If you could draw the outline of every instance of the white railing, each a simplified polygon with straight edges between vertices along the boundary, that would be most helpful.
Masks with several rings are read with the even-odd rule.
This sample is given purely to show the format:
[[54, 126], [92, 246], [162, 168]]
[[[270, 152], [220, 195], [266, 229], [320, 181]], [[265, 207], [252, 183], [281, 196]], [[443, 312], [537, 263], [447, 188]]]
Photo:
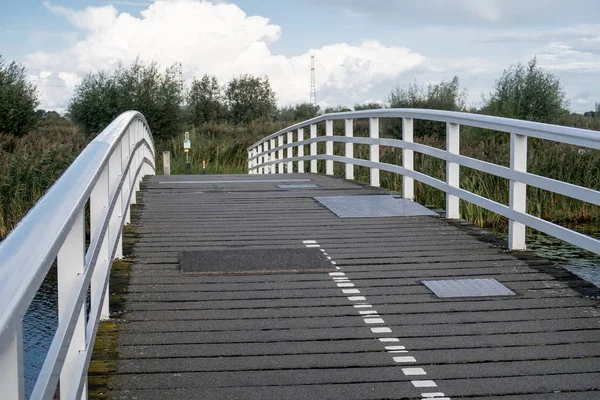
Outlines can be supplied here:
[[[525, 249], [525, 227], [529, 226], [540, 231], [600, 255], [600, 241], [526, 213], [526, 189], [528, 185], [600, 206], [600, 191], [533, 174], [527, 172], [527, 138], [532, 137], [580, 146], [593, 149], [600, 149], [600, 132], [526, 121], [467, 113], [417, 109], [381, 109], [329, 114], [324, 115], [291, 126], [264, 138], [248, 148], [248, 172], [254, 174], [293, 172], [293, 163], [298, 162], [297, 171], [303, 174], [305, 161], [310, 161], [310, 173], [317, 173], [317, 160], [325, 160], [326, 175], [333, 175], [333, 162], [345, 163], [345, 179], [354, 179], [354, 165], [370, 168], [370, 182], [372, 186], [380, 186], [379, 171], [384, 170], [402, 175], [402, 194], [405, 199], [414, 200], [414, 179], [446, 192], [446, 218], [459, 219], [459, 198], [501, 215], [509, 220], [509, 248], [513, 250]], [[510, 168], [460, 155], [460, 125], [510, 133]], [[459, 187], [460, 165], [500, 177], [510, 180], [508, 207]], [[413, 142], [413, 119], [446, 122], [446, 151]], [[446, 182], [414, 170], [414, 151], [446, 161]], [[402, 140], [379, 138], [379, 118], [402, 118]], [[379, 146], [388, 146], [402, 149], [402, 166], [379, 162]], [[354, 119], [369, 119], [369, 138], [353, 137], [353, 123]], [[370, 160], [354, 158], [353, 144], [370, 145]], [[345, 136], [333, 136], [333, 120], [345, 120]], [[345, 142], [345, 156], [334, 155], [333, 142]], [[317, 136], [317, 124], [325, 122], [325, 136]], [[325, 154], [317, 154], [318, 142], [325, 142]], [[304, 139], [304, 130], [310, 126], [310, 139]], [[310, 145], [310, 155], [304, 156], [304, 145]], [[293, 140], [293, 132], [297, 132], [297, 141]]]
[[[122, 227], [130, 221], [130, 204], [136, 204], [136, 193], [143, 175], [154, 174], [154, 146], [150, 130], [144, 117], [138, 112], [128, 111], [118, 117], [84, 149], [81, 154], [4, 240], [0, 245], [0, 364], [0, 398], [9, 400], [24, 398], [22, 319], [53, 263], [57, 262], [58, 300], [58, 326], [32, 393], [32, 399], [52, 399], [60, 382], [60, 399], [87, 398], [87, 370], [92, 352], [99, 320], [109, 318], [108, 299], [108, 282], [113, 258], [122, 258]], [[88, 201], [90, 221], [90, 242], [86, 250], [85, 218]], [[90, 293], [89, 315], [87, 300], [88, 289]]]

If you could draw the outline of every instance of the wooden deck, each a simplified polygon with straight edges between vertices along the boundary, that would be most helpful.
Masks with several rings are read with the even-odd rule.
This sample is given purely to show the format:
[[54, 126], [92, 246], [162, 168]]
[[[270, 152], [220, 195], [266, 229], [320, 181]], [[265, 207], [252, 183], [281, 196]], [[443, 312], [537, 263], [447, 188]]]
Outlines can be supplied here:
[[[589, 399], [600, 399], [600, 312], [598, 300], [584, 297], [576, 287], [581, 283], [557, 272], [540, 260], [528, 261], [478, 237], [476, 228], [434, 217], [340, 218], [314, 200], [313, 196], [375, 194], [388, 192], [329, 177], [306, 174], [304, 175], [155, 176], [146, 181], [142, 195], [143, 204], [125, 314], [119, 324], [118, 358], [115, 374], [109, 379], [109, 399], [324, 399], [378, 398]], [[341, 285], [328, 272], [182, 275], [178, 262], [179, 251], [305, 248], [304, 240], [315, 240], [354, 285]], [[495, 278], [516, 293], [516, 297], [438, 298], [421, 283], [423, 279]], [[310, 179], [319, 189], [278, 189], [278, 182], [248, 183], [255, 180]], [[376, 311], [383, 322], [368, 319], [360, 311]], [[180, 181], [201, 183], [163, 183]]]

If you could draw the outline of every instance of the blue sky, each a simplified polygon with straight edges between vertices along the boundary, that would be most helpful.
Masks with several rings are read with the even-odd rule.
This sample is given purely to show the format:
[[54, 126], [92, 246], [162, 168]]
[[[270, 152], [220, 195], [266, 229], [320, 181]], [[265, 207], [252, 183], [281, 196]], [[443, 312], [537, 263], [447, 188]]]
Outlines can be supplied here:
[[468, 103], [477, 106], [492, 89], [494, 82], [509, 65], [538, 57], [539, 64], [560, 78], [574, 111], [591, 110], [600, 99], [600, 88], [597, 83], [600, 73], [600, 2], [593, 0], [404, 0], [309, 0], [301, 1], [245, 0], [205, 3], [199, 0], [51, 1], [22, 0], [17, 2], [0, 0], [0, 54], [7, 60], [18, 59], [27, 66], [31, 80], [39, 86], [43, 108], [63, 110], [75, 86], [85, 74], [99, 70], [110, 70], [120, 62], [127, 64], [137, 57], [156, 61], [165, 66], [180, 60], [186, 82], [205, 73], [215, 74], [221, 83], [243, 72], [269, 75], [280, 105], [308, 101], [310, 84], [310, 54], [316, 55], [318, 101], [323, 106], [343, 104], [349, 106], [366, 101], [384, 101], [393, 86], [415, 82], [425, 84], [448, 80], [457, 74], [468, 93]]

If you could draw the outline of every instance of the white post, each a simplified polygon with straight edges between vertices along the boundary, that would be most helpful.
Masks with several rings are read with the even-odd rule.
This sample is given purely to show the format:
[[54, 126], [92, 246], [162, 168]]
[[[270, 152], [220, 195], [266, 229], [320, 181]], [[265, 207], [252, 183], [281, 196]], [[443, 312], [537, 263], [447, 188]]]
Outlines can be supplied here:
[[253, 164], [251, 160], [251, 158], [253, 155], [253, 150], [248, 150], [248, 174], [254, 174], [254, 172], [252, 169]]
[[[304, 130], [303, 128], [299, 128], [297, 133], [299, 142], [304, 140]], [[298, 173], [303, 173], [305, 172], [304, 167], [304, 162], [305, 161], [301, 160], [298, 163]], [[301, 145], [297, 147], [298, 151], [298, 157], [303, 157], [304, 155], [304, 145]]]
[[[57, 257], [58, 313], [59, 323], [66, 323], [64, 312], [69, 301], [74, 295], [76, 281], [79, 275], [84, 273], [85, 257], [85, 222], [84, 212], [80, 212], [59, 251]], [[84, 351], [86, 344], [86, 308], [84, 303], [79, 314], [75, 328], [69, 344], [63, 367], [60, 373], [60, 398], [65, 399], [69, 398], [67, 389], [71, 387], [72, 381], [75, 376], [75, 368], [77, 364], [77, 357], [80, 351]], [[87, 393], [83, 393], [82, 397], [87, 399]]]
[[[258, 164], [261, 165], [258, 169], [258, 174], [262, 175], [263, 173], [264, 175], [264, 168], [262, 165], [264, 161], [264, 157], [263, 155], [259, 155], [258, 158]], [[263, 152], [263, 144], [259, 144], [258, 146], [257, 153], [260, 154]]]
[[[325, 133], [326, 137], [333, 137], [333, 120], [326, 120], [326, 131]], [[330, 139], [325, 142], [326, 151], [326, 155], [331, 156], [333, 155], [333, 148], [334, 144], [332, 140]], [[334, 169], [333, 160], [326, 160], [326, 175], [334, 175]]]
[[[277, 155], [275, 151], [271, 151], [271, 155], [270, 157], [271, 161], [275, 161], [277, 159]], [[270, 140], [270, 148], [271, 150], [276, 147], [276, 141], [274, 138]], [[270, 167], [270, 173], [272, 174], [276, 173], [276, 164], [272, 164]]]
[[[127, 196], [129, 195], [130, 183], [130, 174], [126, 173], [122, 188], [121, 207], [122, 210], [125, 210], [124, 221], [125, 224], [130, 224], [130, 209]], [[131, 153], [130, 138], [130, 134], [128, 130], [121, 139], [122, 163], [123, 166], [127, 165]]]
[[[446, 123], [446, 152], [453, 154], [460, 154], [460, 125], [452, 123]], [[446, 193], [446, 218], [451, 219], [460, 219], [459, 201], [459, 197]], [[459, 164], [448, 161], [446, 163], [446, 183], [450, 186], [458, 188], [459, 186]]]
[[170, 155], [170, 151], [163, 151], [163, 174], [166, 175], [170, 175], [171, 167], [171, 166], [170, 159], [171, 161]]
[[[510, 150], [510, 168], [516, 171], [527, 172], [527, 136], [511, 133]], [[527, 187], [525, 183], [510, 180], [510, 188], [509, 205], [513, 210], [524, 213], [526, 212], [526, 197]], [[526, 247], [526, 228], [524, 224], [517, 222], [513, 220], [509, 220], [509, 249], [514, 250], [524, 250]]]
[[[379, 139], [379, 118], [369, 118], [369, 130], [371, 139]], [[380, 172], [378, 168], [370, 168], [370, 182], [371, 186], [378, 187], [380, 186]], [[379, 145], [375, 144], [370, 144], [370, 162], [379, 162]]]
[[[90, 239], [93, 243], [100, 236], [103, 220], [103, 216], [108, 208], [109, 200], [109, 168], [107, 165], [103, 170], [92, 192], [90, 199]], [[96, 293], [104, 289], [104, 279], [101, 272], [106, 269], [109, 262], [109, 234], [110, 226], [105, 233], [104, 239], [99, 251], [97, 264], [91, 279], [91, 289], [92, 309], [96, 308], [95, 299]], [[108, 296], [105, 296], [101, 313], [101, 319], [109, 319]], [[134, 169], [133, 162], [131, 168]]]
[[[110, 241], [111, 245], [116, 234], [117, 235], [116, 244], [116, 250], [113, 257], [117, 259], [122, 259], [122, 236], [119, 232], [122, 225], [123, 215], [119, 206], [121, 203], [121, 194], [116, 192], [119, 183], [122, 175], [122, 152], [120, 146], [123, 144], [119, 143], [109, 160], [109, 169], [110, 193], [117, 196], [116, 205], [110, 218]], [[137, 150], [140, 151], [140, 162], [143, 162], [143, 150], [146, 146], [142, 146]], [[140, 177], [143, 175], [140, 172]]]
[[[281, 150], [278, 150], [278, 173], [281, 174], [283, 173], [284, 166], [282, 161], [284, 157], [284, 153], [283, 149], [279, 149]], [[279, 147], [283, 146], [284, 142], [284, 140], [283, 135], [279, 135], [281, 136], [278, 136], [278, 147]]]
[[[267, 141], [266, 140], [263, 144], [263, 149], [266, 153], [263, 159], [263, 162], [267, 162], [271, 161], [271, 156], [270, 158], [271, 153], [269, 151], [269, 142]], [[269, 165], [264, 167], [264, 173], [269, 175], [271, 166]]]
[[[348, 180], [354, 180], [354, 165], [350, 163], [346, 162], [345, 167], [345, 178]], [[353, 119], [345, 119], [345, 137], [353, 137]], [[354, 143], [345, 142], [345, 158], [354, 158]]]
[[[311, 160], [310, 163], [310, 172], [313, 173], [317, 173], [318, 171], [317, 164], [317, 160]], [[316, 138], [317, 136], [317, 127], [315, 124], [311, 124], [313, 125], [310, 125], [310, 138]], [[310, 144], [310, 155], [312, 156], [316, 156], [317, 154], [317, 143], [315, 142]]]
[[[413, 143], [413, 118], [402, 118], [402, 141]], [[402, 181], [403, 198], [409, 200], [414, 200], [414, 179], [404, 175], [403, 174]], [[414, 171], [414, 154], [413, 150], [404, 148], [402, 151], [402, 159], [403, 167], [407, 170]]]
[[25, 395], [24, 384], [23, 344], [22, 331], [22, 326], [20, 323], [10, 343], [4, 349], [0, 348], [0, 379], [0, 392], [5, 400], [23, 400]]
[[[289, 144], [293, 143], [293, 132], [291, 131], [287, 133], [287, 144]], [[288, 160], [287, 165], [287, 173], [293, 173], [293, 162]], [[293, 157], [293, 147], [288, 147], [287, 150], [287, 157], [288, 159]]]

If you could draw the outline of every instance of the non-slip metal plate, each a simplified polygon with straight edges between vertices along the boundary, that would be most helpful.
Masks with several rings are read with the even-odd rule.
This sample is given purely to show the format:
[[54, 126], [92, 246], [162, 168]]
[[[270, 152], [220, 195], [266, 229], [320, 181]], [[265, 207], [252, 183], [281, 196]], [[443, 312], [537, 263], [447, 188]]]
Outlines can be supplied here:
[[280, 188], [285, 189], [293, 189], [312, 188], [317, 188], [318, 186], [314, 184], [283, 184], [281, 185], [276, 185]]
[[437, 215], [436, 213], [413, 201], [401, 199], [391, 195], [363, 195], [361, 196], [323, 196], [315, 197], [315, 199], [334, 213], [339, 217], [344, 218], [373, 217], [415, 216], [422, 215]]
[[489, 278], [484, 278], [480, 279], [441, 280], [426, 280], [422, 281], [435, 295], [441, 298], [462, 297], [475, 297], [498, 296], [512, 296], [516, 294], [508, 288], [496, 280]]
[[282, 272], [292, 273], [299, 272], [329, 272], [335, 269], [331, 263], [318, 248], [301, 248], [299, 249], [260, 249], [238, 250], [192, 251], [179, 253], [180, 266], [182, 274], [248, 274]]

